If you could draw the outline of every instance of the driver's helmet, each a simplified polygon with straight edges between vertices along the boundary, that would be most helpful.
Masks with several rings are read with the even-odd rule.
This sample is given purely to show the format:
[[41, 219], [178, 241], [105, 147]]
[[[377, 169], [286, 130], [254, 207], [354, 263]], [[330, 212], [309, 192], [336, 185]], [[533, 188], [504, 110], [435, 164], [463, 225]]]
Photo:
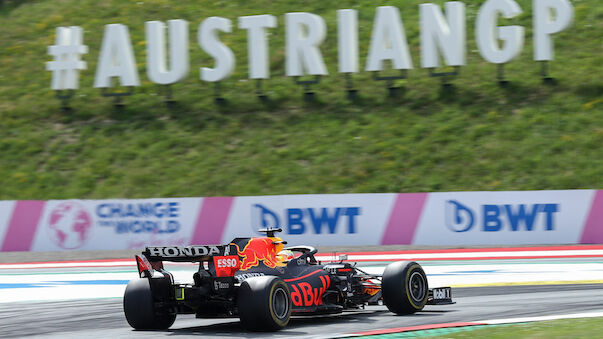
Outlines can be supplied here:
[[294, 259], [295, 256], [294, 255], [293, 251], [289, 250], [281, 250], [281, 251], [277, 253], [277, 258], [278, 260], [283, 262], [287, 262], [290, 260]]

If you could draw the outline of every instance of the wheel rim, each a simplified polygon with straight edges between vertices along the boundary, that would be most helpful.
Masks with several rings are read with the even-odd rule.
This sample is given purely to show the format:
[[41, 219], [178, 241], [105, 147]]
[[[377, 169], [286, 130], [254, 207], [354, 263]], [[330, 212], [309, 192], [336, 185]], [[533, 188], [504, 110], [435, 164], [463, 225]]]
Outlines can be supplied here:
[[408, 286], [410, 293], [410, 295], [414, 302], [418, 303], [422, 302], [426, 294], [426, 286], [425, 279], [420, 272], [416, 271], [412, 273], [408, 284], [410, 285]]
[[279, 319], [284, 319], [287, 315], [289, 310], [289, 306], [286, 291], [282, 288], [277, 288], [274, 293], [272, 300], [272, 307], [274, 311], [275, 316]]

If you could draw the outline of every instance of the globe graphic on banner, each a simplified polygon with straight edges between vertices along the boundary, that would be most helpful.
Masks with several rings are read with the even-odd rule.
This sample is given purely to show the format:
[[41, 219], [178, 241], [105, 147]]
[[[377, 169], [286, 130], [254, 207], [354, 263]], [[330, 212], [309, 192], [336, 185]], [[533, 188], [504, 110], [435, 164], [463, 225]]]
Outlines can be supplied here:
[[84, 207], [76, 202], [68, 201], [60, 204], [51, 212], [50, 217], [49, 225], [51, 232], [51, 237], [58, 246], [64, 249], [75, 249], [81, 247], [85, 242], [89, 234], [91, 226], [91, 217]]

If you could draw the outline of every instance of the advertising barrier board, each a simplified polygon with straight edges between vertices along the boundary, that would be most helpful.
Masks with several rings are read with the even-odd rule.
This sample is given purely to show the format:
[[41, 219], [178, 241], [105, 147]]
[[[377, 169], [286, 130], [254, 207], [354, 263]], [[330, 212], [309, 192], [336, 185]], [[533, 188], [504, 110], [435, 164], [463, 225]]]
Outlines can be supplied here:
[[305, 244], [317, 246], [403, 245], [461, 246], [472, 245], [515, 245], [603, 243], [603, 190], [558, 190], [550, 191], [465, 192], [300, 195], [192, 198], [174, 198], [95, 200], [0, 201], [0, 251], [120, 250], [156, 246], [229, 243], [235, 237], [260, 236], [259, 228], [283, 228], [282, 236], [292, 245]]
[[258, 229], [269, 227], [283, 229], [282, 237], [292, 244], [306, 243], [317, 245], [354, 245], [379, 244], [396, 195], [392, 194], [342, 194], [340, 195], [300, 195], [244, 197], [236, 198], [222, 240], [228, 241], [235, 237], [243, 235], [250, 235], [259, 236]]
[[475, 192], [431, 193], [423, 209], [423, 213], [412, 243], [424, 245], [446, 245], [553, 244], [580, 243], [582, 229], [595, 191], [528, 191], [526, 192]]

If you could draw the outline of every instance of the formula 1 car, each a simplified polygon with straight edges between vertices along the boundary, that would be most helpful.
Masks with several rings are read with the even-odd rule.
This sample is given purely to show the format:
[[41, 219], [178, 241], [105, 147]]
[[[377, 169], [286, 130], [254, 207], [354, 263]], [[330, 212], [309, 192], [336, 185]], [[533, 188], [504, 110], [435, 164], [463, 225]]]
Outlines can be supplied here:
[[[283, 247], [287, 243], [274, 235], [281, 229], [263, 229], [267, 237], [237, 238], [225, 245], [170, 247], [146, 247], [142, 254], [135, 256], [140, 278], [130, 281], [125, 291], [123, 302], [125, 317], [132, 328], [140, 330], [168, 329], [174, 322], [177, 314], [195, 314], [197, 318], [238, 317], [246, 329], [256, 331], [276, 331], [288, 325], [291, 315], [311, 315], [339, 313], [343, 311], [361, 309], [368, 305], [385, 304], [389, 310], [397, 314], [409, 314], [422, 310], [426, 304], [452, 304], [450, 287], [429, 289], [426, 275], [420, 265], [415, 262], [395, 262], [388, 265], [382, 275], [369, 274], [349, 263], [344, 255], [334, 262], [322, 263], [314, 258], [317, 250], [310, 246]], [[176, 283], [171, 273], [164, 269], [163, 261], [186, 262], [199, 262], [199, 268], [193, 275], [193, 283]]]

